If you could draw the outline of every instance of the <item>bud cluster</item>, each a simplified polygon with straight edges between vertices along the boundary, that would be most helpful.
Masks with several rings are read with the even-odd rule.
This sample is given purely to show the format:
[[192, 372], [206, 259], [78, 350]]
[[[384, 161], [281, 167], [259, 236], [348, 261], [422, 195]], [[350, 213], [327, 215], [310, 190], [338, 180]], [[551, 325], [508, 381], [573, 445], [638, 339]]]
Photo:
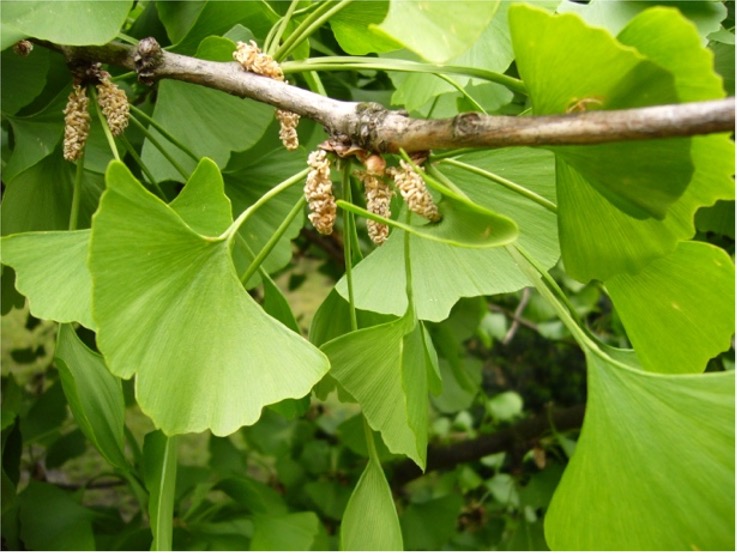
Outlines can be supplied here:
[[[285, 82], [284, 74], [278, 63], [268, 54], [262, 52], [255, 41], [251, 40], [248, 44], [241, 41], [237, 42], [237, 48], [233, 55], [234, 59], [240, 63], [244, 70]], [[300, 119], [300, 115], [287, 111], [278, 109], [275, 114], [280, 124], [279, 137], [287, 150], [294, 150], [298, 148], [298, 138], [296, 129]]]
[[309, 219], [318, 232], [324, 235], [331, 235], [336, 218], [336, 203], [332, 191], [332, 183], [330, 173], [330, 167], [326, 151], [320, 149], [309, 153], [308, 164], [311, 168], [306, 180], [304, 192], [310, 210]]

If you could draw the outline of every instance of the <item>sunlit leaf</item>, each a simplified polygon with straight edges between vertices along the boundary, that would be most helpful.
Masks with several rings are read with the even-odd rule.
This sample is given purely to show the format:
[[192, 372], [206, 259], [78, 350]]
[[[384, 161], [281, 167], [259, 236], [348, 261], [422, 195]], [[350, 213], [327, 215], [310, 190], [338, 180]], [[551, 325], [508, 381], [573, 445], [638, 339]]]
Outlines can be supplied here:
[[[734, 546], [734, 372], [721, 372], [698, 375], [671, 375], [646, 373], [590, 351], [587, 355], [589, 392], [585, 420], [575, 453], [564, 474], [546, 515], [545, 527], [548, 544], [552, 550], [731, 550]], [[613, 354], [621, 358], [634, 356]]]
[[[144, 411], [168, 434], [199, 431], [209, 428], [217, 435], [227, 435], [242, 426], [256, 422], [264, 406], [288, 398], [301, 398], [328, 369], [328, 362], [317, 349], [266, 314], [243, 289], [235, 273], [228, 243], [222, 238], [203, 237], [192, 230], [176, 212], [142, 188], [123, 165], [112, 163], [106, 175], [108, 186], [93, 224], [90, 264], [93, 280], [93, 311], [98, 326], [98, 344], [112, 373], [124, 378], [137, 374], [137, 400]], [[223, 203], [223, 182], [211, 180], [209, 192], [202, 197], [204, 202]]]
[[100, 45], [109, 42], [115, 38], [126, 19], [132, 4], [131, 0], [111, 0], [104, 3], [92, 3], [82, 0], [70, 0], [62, 2], [48, 0], [42, 1], [27, 1], [5, 0], [3, 4], [2, 39], [0, 43], [1, 51], [24, 37], [32, 37], [66, 45]]
[[382, 468], [374, 459], [370, 459], [352, 494], [342, 519], [341, 530], [341, 549], [347, 551], [367, 551], [372, 550], [395, 551], [403, 550], [403, 539], [393, 498]]
[[[431, 62], [442, 63], [467, 50], [476, 40], [492, 19], [499, 5], [499, 1], [490, 1], [482, 3], [445, 2], [403, 1], [392, 0], [389, 5], [388, 15], [380, 25], [370, 24], [371, 30], [399, 43]], [[408, 32], [411, 25], [413, 32]]]
[[96, 329], [91, 312], [91, 299], [92, 285], [89, 271], [86, 264], [90, 234], [89, 230], [48, 232], [29, 232], [0, 238], [0, 256], [3, 264], [13, 267], [16, 273], [16, 288], [29, 299], [31, 313], [39, 318], [61, 322], [78, 322], [91, 329]]
[[670, 255], [655, 260], [636, 274], [621, 273], [608, 279], [605, 284], [632, 343], [644, 368], [654, 372], [681, 373], [699, 373], [704, 371], [708, 360], [730, 347], [735, 328], [734, 317], [734, 263], [725, 251], [706, 243], [684, 242]]
[[80, 428], [107, 461], [116, 467], [126, 470], [130, 467], [124, 454], [125, 441], [124, 436], [124, 418], [125, 404], [120, 380], [108, 371], [101, 356], [93, 352], [81, 342], [70, 325], [61, 325], [55, 354], [56, 362], [66, 397], [72, 412]]
[[428, 361], [421, 336], [422, 330], [409, 315], [388, 323], [358, 330], [337, 338], [323, 345], [322, 350], [331, 360], [331, 375], [360, 405], [370, 427], [380, 432], [384, 442], [391, 452], [405, 454], [416, 462], [421, 468], [425, 467], [427, 436], [427, 393]]

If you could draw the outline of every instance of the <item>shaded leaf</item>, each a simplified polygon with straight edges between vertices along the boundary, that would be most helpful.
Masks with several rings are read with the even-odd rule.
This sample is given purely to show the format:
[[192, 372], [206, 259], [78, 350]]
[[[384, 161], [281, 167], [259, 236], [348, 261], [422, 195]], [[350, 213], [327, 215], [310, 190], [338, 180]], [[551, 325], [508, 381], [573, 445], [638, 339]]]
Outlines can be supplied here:
[[55, 352], [55, 359], [64, 391], [71, 410], [81, 430], [108, 462], [115, 467], [126, 470], [130, 467], [124, 454], [125, 444], [124, 432], [125, 424], [125, 403], [120, 380], [108, 371], [101, 356], [93, 352], [81, 342], [71, 325], [61, 325]]
[[370, 28], [370, 24], [380, 24], [386, 17], [389, 6], [389, 1], [372, 1], [374, 2], [353, 3], [344, 8], [334, 15], [329, 21], [331, 28], [338, 43], [345, 52], [352, 55], [363, 55], [371, 52], [378, 53], [396, 50], [402, 46], [397, 41], [380, 33], [375, 32]]
[[[302, 398], [328, 369], [328, 361], [315, 347], [264, 313], [242, 287], [235, 273], [226, 237], [211, 238], [198, 235], [171, 208], [145, 190], [121, 164], [112, 163], [106, 175], [108, 186], [94, 221], [91, 245], [90, 267], [93, 276], [94, 314], [99, 329], [98, 343], [112, 373], [125, 379], [137, 374], [137, 400], [143, 409], [166, 434], [197, 432], [208, 428], [218, 435], [227, 435], [244, 425], [256, 422], [264, 406], [288, 398]], [[217, 204], [223, 202], [222, 181], [211, 181], [203, 200]]]
[[221, 490], [233, 499], [241, 506], [253, 514], [265, 515], [284, 516], [288, 511], [286, 504], [279, 494], [274, 490], [263, 483], [247, 477], [229, 477], [216, 484], [214, 488]]
[[303, 551], [310, 550], [317, 535], [320, 525], [317, 515], [312, 512], [300, 512], [280, 516], [260, 515], [254, 516], [254, 532], [250, 547], [251, 551], [270, 551], [274, 550], [291, 551]]
[[394, 551], [403, 550], [403, 540], [395, 506], [390, 489], [382, 469], [374, 459], [370, 459], [353, 492], [343, 516], [341, 527], [341, 549], [348, 551], [362, 551], [375, 550]]
[[18, 497], [20, 526], [20, 537], [26, 550], [67, 551], [95, 550], [95, 541], [91, 524], [94, 513], [82, 506], [69, 494], [51, 484], [32, 481]]
[[156, 430], [146, 435], [143, 446], [143, 478], [149, 495], [148, 510], [153, 540], [150, 550], [172, 550], [172, 521], [175, 498], [175, 487], [177, 467], [177, 439], [165, 436], [161, 431]]
[[655, 372], [680, 373], [703, 373], [709, 359], [730, 348], [734, 329], [734, 264], [726, 252], [710, 244], [693, 242], [684, 242], [670, 255], [655, 260], [635, 274], [622, 273], [609, 278], [605, 284], [641, 363], [645, 369]]
[[[583, 101], [586, 108], [608, 110], [678, 102], [674, 79], [670, 73], [635, 50], [621, 45], [603, 29], [589, 27], [577, 16], [570, 14], [555, 16], [537, 8], [518, 4], [508, 11], [518, 69], [528, 88], [535, 113], [540, 114], [564, 113]], [[573, 167], [602, 195], [618, 208], [636, 218], [664, 218], [668, 207], [677, 200], [688, 185], [693, 168], [690, 158], [690, 138], [672, 138], [670, 139], [551, 148], [558, 156], [558, 162], [565, 162]], [[567, 183], [559, 183], [559, 189], [567, 188]]]
[[[575, 453], [564, 474], [546, 515], [545, 530], [549, 547], [555, 550], [732, 550], [734, 544], [734, 372], [726, 372], [697, 375], [671, 375], [646, 373], [595, 352], [587, 352], [589, 393], [586, 416]], [[633, 358], [633, 354], [612, 351], [612, 356]]]
[[4, 84], [0, 93], [0, 106], [4, 115], [11, 115], [34, 100], [36, 96], [40, 94], [46, 83], [46, 76], [49, 66], [49, 53], [47, 49], [36, 48], [27, 56], [16, 55], [12, 50], [4, 50], [0, 56], [0, 79]]

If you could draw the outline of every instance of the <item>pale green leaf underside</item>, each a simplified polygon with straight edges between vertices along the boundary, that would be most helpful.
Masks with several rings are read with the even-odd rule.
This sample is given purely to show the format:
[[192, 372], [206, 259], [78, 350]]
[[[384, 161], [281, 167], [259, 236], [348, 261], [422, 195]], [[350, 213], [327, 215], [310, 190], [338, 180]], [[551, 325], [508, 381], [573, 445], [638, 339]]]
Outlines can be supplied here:
[[[328, 369], [328, 361], [315, 347], [267, 315], [244, 290], [235, 273], [227, 242], [198, 235], [169, 207], [145, 190], [123, 166], [113, 162], [106, 173], [108, 186], [93, 224], [90, 265], [93, 277], [94, 315], [99, 326], [98, 343], [112, 373], [125, 378], [137, 374], [136, 391], [139, 405], [167, 435], [211, 429], [216, 435], [227, 435], [257, 420], [263, 407], [287, 398], [302, 398]], [[222, 203], [222, 182], [218, 180], [202, 193], [204, 202]]]
[[60, 322], [77, 322], [90, 329], [95, 329], [91, 311], [91, 279], [86, 263], [90, 234], [89, 230], [69, 231], [32, 232], [3, 237], [0, 241], [0, 250], [2, 263], [14, 268], [16, 272], [16, 288], [28, 298], [31, 312], [35, 317]]
[[254, 534], [249, 547], [251, 551], [309, 551], [321, 526], [316, 514], [312, 512], [302, 512], [285, 515], [254, 515]]
[[670, 255], [655, 260], [635, 275], [624, 273], [610, 277], [605, 284], [632, 343], [644, 368], [654, 372], [679, 373], [700, 373], [704, 371], [708, 360], [730, 347], [734, 329], [734, 263], [724, 250], [706, 243], [684, 242]]
[[391, 452], [405, 454], [416, 462], [421, 468], [425, 468], [427, 435], [427, 364], [419, 329], [409, 315], [397, 320], [348, 333], [323, 345], [322, 349], [331, 362], [331, 375], [360, 405], [370, 427], [381, 433], [384, 443]]
[[470, 3], [456, 2], [436, 2], [403, 0], [391, 1], [387, 16], [380, 25], [370, 24], [370, 30], [397, 42], [431, 62], [442, 63], [462, 53], [472, 46], [494, 16], [499, 5], [499, 1], [492, 1]]
[[548, 544], [554, 550], [731, 550], [734, 546], [734, 372], [709, 373], [701, 375], [677, 375], [649, 374], [613, 362], [597, 354], [588, 353], [588, 408], [576, 451], [566, 470], [547, 512], [545, 527]]
[[125, 403], [120, 379], [112, 375], [105, 366], [102, 357], [85, 346], [78, 337], [71, 325], [61, 325], [55, 353], [56, 363], [67, 400], [77, 423], [86, 436], [110, 464], [121, 469], [126, 469], [130, 467], [124, 454]]
[[403, 551], [402, 535], [395, 506], [391, 492], [381, 466], [374, 459], [370, 459], [352, 494], [342, 518], [341, 531], [341, 549], [345, 551]]

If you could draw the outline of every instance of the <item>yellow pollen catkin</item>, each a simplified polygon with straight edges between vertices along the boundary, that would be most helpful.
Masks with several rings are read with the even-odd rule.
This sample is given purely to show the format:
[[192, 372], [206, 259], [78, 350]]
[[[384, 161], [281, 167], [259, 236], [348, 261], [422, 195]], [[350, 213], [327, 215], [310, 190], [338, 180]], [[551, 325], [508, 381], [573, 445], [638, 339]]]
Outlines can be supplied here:
[[66, 160], [74, 161], [79, 159], [83, 151], [89, 132], [91, 119], [88, 110], [88, 105], [89, 101], [84, 87], [77, 85], [73, 85], [73, 89], [68, 98], [68, 101], [64, 111], [65, 119], [63, 150], [63, 155]]
[[441, 215], [428, 190], [421, 176], [415, 172], [411, 166], [405, 161], [400, 160], [400, 168], [391, 168], [386, 171], [393, 179], [398, 190], [411, 211], [433, 222], [437, 222], [441, 219]]
[[307, 164], [312, 168], [307, 177], [304, 192], [310, 210], [309, 219], [318, 232], [324, 235], [328, 235], [332, 233], [336, 217], [337, 206], [332, 191], [332, 183], [330, 175], [330, 166], [325, 151], [320, 149], [310, 153]]

